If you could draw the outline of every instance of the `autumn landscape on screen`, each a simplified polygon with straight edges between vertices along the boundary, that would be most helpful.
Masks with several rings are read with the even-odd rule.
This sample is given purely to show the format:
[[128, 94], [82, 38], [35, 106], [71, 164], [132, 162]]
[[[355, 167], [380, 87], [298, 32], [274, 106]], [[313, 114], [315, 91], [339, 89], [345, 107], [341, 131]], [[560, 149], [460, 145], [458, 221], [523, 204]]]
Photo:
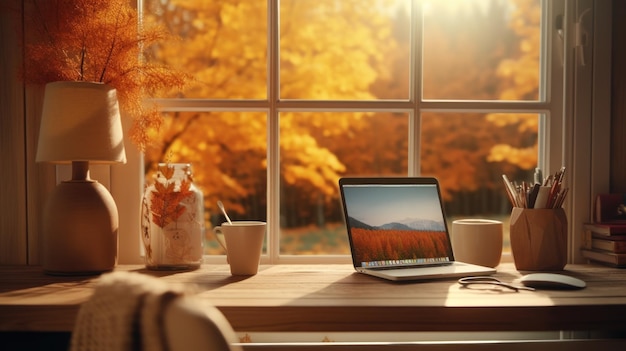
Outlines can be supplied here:
[[447, 239], [444, 224], [436, 221], [415, 219], [392, 222], [379, 226], [372, 226], [350, 217], [349, 219], [352, 235], [352, 241], [354, 248], [357, 262], [364, 262], [399, 259], [414, 259], [428, 257], [443, 257], [448, 256]]

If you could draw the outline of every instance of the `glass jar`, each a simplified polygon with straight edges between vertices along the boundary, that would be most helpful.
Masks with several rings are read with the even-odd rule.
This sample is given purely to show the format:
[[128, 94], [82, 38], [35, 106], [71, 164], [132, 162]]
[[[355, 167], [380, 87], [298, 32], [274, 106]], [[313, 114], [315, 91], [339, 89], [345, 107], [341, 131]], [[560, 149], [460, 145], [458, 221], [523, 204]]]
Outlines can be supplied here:
[[154, 183], [147, 186], [143, 196], [142, 203], [141, 233], [145, 251], [144, 255], [146, 268], [157, 270], [182, 270], [198, 268], [202, 262], [203, 250], [204, 220], [204, 213], [203, 194], [193, 183], [191, 165], [182, 163], [160, 163]]

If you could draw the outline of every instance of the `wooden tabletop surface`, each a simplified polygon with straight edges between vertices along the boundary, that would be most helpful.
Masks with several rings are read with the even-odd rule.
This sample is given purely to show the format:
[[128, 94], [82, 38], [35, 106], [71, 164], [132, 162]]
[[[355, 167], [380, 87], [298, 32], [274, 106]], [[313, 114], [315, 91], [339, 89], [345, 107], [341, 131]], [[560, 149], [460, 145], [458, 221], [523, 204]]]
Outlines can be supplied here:
[[[572, 330], [626, 330], [626, 270], [592, 265], [568, 265], [563, 273], [580, 278], [587, 282], [587, 288], [575, 291], [547, 290], [517, 292], [484, 286], [473, 288], [462, 288], [455, 279], [409, 283], [394, 283], [356, 273], [350, 265], [275, 265], [261, 266], [259, 274], [249, 277], [231, 277], [227, 265], [205, 265], [199, 269], [186, 272], [148, 271], [142, 266], [118, 266], [116, 270], [136, 271], [158, 277], [173, 284], [183, 284], [194, 289], [199, 296], [210, 301], [222, 311], [237, 331], [447, 331]], [[40, 267], [5, 267], [0, 267], [0, 331], [71, 331], [80, 305], [90, 297], [98, 277], [63, 277], [44, 275]], [[502, 264], [495, 276], [506, 282], [513, 282], [522, 275], [512, 264]]]

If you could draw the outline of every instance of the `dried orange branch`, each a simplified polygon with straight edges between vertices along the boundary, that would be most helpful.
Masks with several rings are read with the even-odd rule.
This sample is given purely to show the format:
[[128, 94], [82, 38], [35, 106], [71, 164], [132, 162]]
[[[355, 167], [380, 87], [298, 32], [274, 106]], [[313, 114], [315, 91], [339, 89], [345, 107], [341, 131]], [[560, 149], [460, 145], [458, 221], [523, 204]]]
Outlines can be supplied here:
[[145, 107], [143, 103], [145, 99], [153, 96], [163, 89], [182, 88], [188, 78], [185, 74], [157, 65], [141, 58], [141, 49], [173, 39], [162, 27], [150, 23], [139, 26], [138, 11], [132, 6], [133, 0], [57, 0], [49, 1], [25, 0], [24, 11], [26, 20], [25, 47], [25, 66], [22, 73], [23, 81], [28, 84], [44, 84], [55, 81], [66, 80], [92, 80], [109, 84], [117, 90], [122, 111], [134, 118], [129, 137], [142, 151], [150, 141], [151, 130], [158, 130], [161, 124], [162, 116], [155, 107]]

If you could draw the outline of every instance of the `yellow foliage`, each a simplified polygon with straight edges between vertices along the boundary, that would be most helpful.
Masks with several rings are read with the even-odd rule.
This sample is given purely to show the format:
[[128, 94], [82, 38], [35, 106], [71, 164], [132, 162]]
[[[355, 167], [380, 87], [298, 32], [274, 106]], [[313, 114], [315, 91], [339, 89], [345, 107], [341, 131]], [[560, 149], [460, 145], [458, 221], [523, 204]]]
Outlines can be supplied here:
[[[540, 46], [541, 2], [534, 0], [514, 0], [515, 8], [512, 14], [512, 19], [509, 23], [511, 29], [522, 38], [519, 45], [520, 58], [514, 59], [507, 59], [501, 61], [497, 71], [498, 75], [508, 80], [508, 84], [501, 89], [500, 100], [517, 100], [538, 99], [537, 93], [539, 85], [539, 68]], [[537, 148], [536, 143], [534, 148], [518, 148], [511, 145], [497, 145], [493, 147], [488, 158], [488, 162], [508, 162], [523, 169], [531, 169], [537, 166]], [[509, 114], [495, 113], [488, 115], [487, 120], [502, 128], [511, 125], [515, 126], [520, 134], [525, 133], [536, 134], [538, 130], [538, 119], [532, 115], [524, 114]]]
[[[411, 37], [408, 14], [393, 6], [403, 2], [376, 0], [280, 0], [279, 55], [279, 99], [345, 100], [410, 99], [409, 82], [415, 72], [410, 72]], [[425, 25], [427, 32], [423, 39], [424, 68], [422, 80], [426, 98], [505, 100], [536, 100], [539, 92], [538, 1], [520, 1], [512, 7], [494, 9], [496, 16], [467, 14], [460, 31], [454, 15], [434, 16]], [[171, 31], [185, 39], [166, 45], [157, 45], [150, 48], [154, 61], [191, 72], [194, 78], [183, 91], [168, 91], [162, 96], [207, 99], [267, 99], [268, 66], [267, 1], [227, 0], [145, 0], [147, 15], [169, 26]], [[339, 176], [352, 174], [405, 175], [408, 168], [408, 146], [409, 115], [405, 113], [282, 111], [279, 116], [281, 186], [291, 201], [305, 200], [310, 203], [336, 202], [336, 181]], [[176, 160], [192, 163], [203, 170], [196, 173], [196, 183], [204, 189], [207, 208], [211, 209], [219, 196], [235, 213], [244, 213], [243, 199], [264, 198], [267, 184], [268, 147], [267, 136], [270, 116], [263, 112], [210, 112], [187, 111], [167, 114], [158, 137], [159, 144], [146, 150], [147, 164], [155, 164], [172, 151]], [[535, 142], [538, 125], [537, 114], [426, 113], [421, 116], [420, 159], [423, 174], [438, 175], [447, 200], [456, 192], [476, 190], [480, 187], [501, 187], [501, 183], [490, 180], [495, 170], [528, 166], [537, 160], [528, 146]], [[432, 8], [440, 12], [449, 7], [447, 2], [432, 1]], [[482, 35], [496, 40], [475, 40]], [[305, 206], [298, 206], [298, 211], [311, 211]], [[504, 143], [508, 148], [491, 148]], [[489, 2], [496, 7], [502, 2]], [[289, 206], [287, 198], [280, 202]], [[276, 156], [271, 148], [269, 157]]]
[[487, 115], [487, 120], [499, 127], [504, 127], [510, 125], [516, 125], [518, 133], [523, 133], [527, 132], [536, 133], [538, 129], [538, 120], [535, 115], [530, 114], [508, 113], [494, 113]]
[[501, 144], [493, 146], [488, 157], [488, 162], [508, 162], [516, 165], [523, 169], [528, 170], [534, 169], [537, 164], [537, 147], [527, 148], [515, 148], [505, 144]]

